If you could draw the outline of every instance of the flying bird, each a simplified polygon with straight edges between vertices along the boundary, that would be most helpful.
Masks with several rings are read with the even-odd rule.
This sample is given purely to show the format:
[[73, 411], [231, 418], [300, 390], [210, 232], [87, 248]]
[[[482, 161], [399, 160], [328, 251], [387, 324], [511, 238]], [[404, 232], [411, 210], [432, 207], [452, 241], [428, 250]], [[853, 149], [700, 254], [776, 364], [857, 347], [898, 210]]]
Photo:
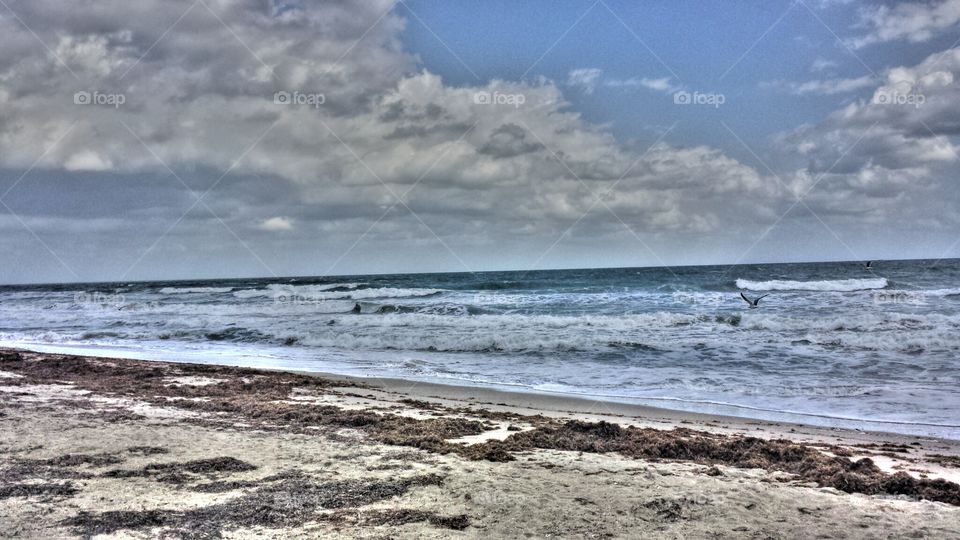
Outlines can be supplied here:
[[770, 294], [765, 294], [755, 299], [751, 299], [746, 296], [742, 291], [740, 295], [742, 299], [748, 303], [750, 308], [757, 308], [759, 301]]

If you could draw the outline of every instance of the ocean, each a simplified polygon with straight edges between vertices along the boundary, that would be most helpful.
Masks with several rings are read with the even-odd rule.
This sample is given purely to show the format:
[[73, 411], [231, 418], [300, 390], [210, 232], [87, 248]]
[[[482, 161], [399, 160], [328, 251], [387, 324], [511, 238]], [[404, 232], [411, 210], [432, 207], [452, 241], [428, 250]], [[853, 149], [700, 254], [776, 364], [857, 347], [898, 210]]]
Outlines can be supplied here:
[[[8, 286], [0, 287], [0, 344], [42, 350], [375, 376], [576, 396], [698, 412], [960, 439], [960, 259], [933, 261], [876, 261], [869, 268], [859, 262], [493, 272]], [[739, 293], [753, 297], [769, 294], [752, 310]]]

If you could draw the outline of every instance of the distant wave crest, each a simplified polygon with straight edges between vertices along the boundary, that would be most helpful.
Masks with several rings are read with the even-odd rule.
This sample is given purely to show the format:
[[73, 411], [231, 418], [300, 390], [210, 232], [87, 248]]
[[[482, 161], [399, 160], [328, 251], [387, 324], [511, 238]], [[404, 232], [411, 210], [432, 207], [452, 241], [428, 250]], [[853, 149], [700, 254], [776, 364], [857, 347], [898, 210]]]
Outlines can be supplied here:
[[753, 281], [742, 279], [737, 279], [736, 284], [738, 288], [754, 291], [787, 291], [791, 290], [810, 291], [833, 291], [846, 292], [863, 290], [882, 289], [888, 286], [888, 280], [884, 278], [871, 278], [869, 279], [856, 279], [809, 281], [772, 280], [768, 281]]
[[273, 284], [264, 289], [246, 289], [234, 291], [234, 296], [243, 299], [260, 297], [275, 298], [285, 297], [293, 299], [301, 298], [316, 300], [353, 300], [387, 298], [421, 297], [435, 295], [444, 291], [437, 289], [411, 288], [358, 288], [360, 284], [303, 285], [299, 286]]
[[214, 294], [231, 292], [234, 288], [230, 287], [163, 287], [159, 292], [166, 295], [179, 294]]

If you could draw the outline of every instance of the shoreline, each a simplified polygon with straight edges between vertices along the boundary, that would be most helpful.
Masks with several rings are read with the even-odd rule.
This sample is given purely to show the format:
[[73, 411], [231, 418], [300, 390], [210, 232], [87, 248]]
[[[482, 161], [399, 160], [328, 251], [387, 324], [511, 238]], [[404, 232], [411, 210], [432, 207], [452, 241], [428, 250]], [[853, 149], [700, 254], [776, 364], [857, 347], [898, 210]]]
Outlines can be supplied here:
[[960, 440], [940, 437], [906, 434], [877, 430], [865, 430], [843, 427], [829, 427], [796, 422], [768, 420], [746, 417], [679, 410], [557, 393], [544, 393], [521, 390], [514, 391], [488, 387], [439, 383], [387, 377], [368, 377], [324, 372], [277, 369], [327, 379], [366, 384], [379, 388], [389, 394], [407, 395], [445, 405], [450, 404], [480, 406], [496, 411], [538, 414], [558, 418], [588, 418], [661, 429], [665, 426], [696, 425], [727, 433], [753, 431], [758, 436], [776, 436], [806, 437], [813, 441], [821, 442], [831, 440], [862, 440], [866, 442], [890, 441], [905, 444], [922, 441], [938, 444], [942, 448], [960, 452]]
[[960, 538], [960, 442], [740, 419], [570, 398], [424, 383], [216, 365], [42, 353], [0, 348], [0, 521], [8, 525], [3, 534], [20, 538], [108, 536], [112, 538], [431, 538], [810, 537], [909, 537]]
[[[840, 417], [821, 414], [762, 409], [742, 405], [686, 401], [682, 402], [721, 411], [696, 411], [629, 402], [627, 397], [621, 398], [558, 392], [494, 383], [445, 382], [408, 379], [397, 377], [301, 369], [291, 366], [267, 366], [248, 360], [272, 358], [268, 355], [252, 354], [246, 352], [219, 357], [180, 352], [176, 353], [147, 349], [136, 351], [123, 348], [78, 345], [68, 346], [36, 344], [0, 344], [0, 349], [4, 348], [43, 353], [101, 356], [107, 358], [246, 367], [303, 374], [348, 381], [378, 382], [392, 388], [436, 388], [440, 394], [449, 397], [466, 394], [480, 396], [500, 396], [520, 406], [526, 401], [532, 405], [528, 409], [565, 404], [575, 411], [584, 406], [613, 411], [618, 415], [641, 417], [653, 416], [672, 421], [705, 421], [714, 420], [745, 427], [760, 426], [786, 426], [811, 430], [820, 433], [837, 431], [855, 433], [873, 433], [879, 438], [896, 438], [900, 440], [935, 440], [950, 441], [960, 444], [960, 426], [915, 422], [903, 422]], [[666, 398], [635, 398], [639, 401], [671, 401]], [[908, 429], [930, 431], [935, 433], [909, 433]], [[226, 364], [230, 357], [244, 360]], [[764, 415], [782, 416], [784, 418], [763, 418]], [[743, 416], [728, 411], [744, 411]], [[943, 436], [943, 430], [956, 437]], [[893, 430], [897, 425], [904, 429]]]

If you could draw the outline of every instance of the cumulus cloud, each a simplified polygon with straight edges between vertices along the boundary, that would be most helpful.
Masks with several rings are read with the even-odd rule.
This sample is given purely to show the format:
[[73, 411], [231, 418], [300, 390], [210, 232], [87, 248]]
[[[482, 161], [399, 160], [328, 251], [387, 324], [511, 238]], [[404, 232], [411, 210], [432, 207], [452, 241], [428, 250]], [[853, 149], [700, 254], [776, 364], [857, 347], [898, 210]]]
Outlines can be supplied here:
[[860, 26], [867, 28], [866, 33], [849, 41], [850, 45], [856, 48], [861, 48], [872, 44], [902, 40], [914, 43], [928, 41], [936, 35], [957, 25], [960, 20], [960, 0], [925, 0], [887, 5], [872, 6], [862, 9], [860, 15]]
[[581, 68], [572, 70], [568, 74], [567, 81], [567, 85], [588, 94], [592, 94], [596, 88], [597, 84], [603, 73], [601, 69], [595, 68]]
[[892, 68], [886, 72], [884, 81], [874, 91], [870, 99], [852, 103], [832, 114], [820, 124], [802, 126], [786, 138], [803, 156], [816, 157], [816, 162], [823, 165], [838, 157], [844, 148], [859, 140], [857, 147], [844, 160], [845, 165], [858, 168], [868, 162], [885, 163], [890, 168], [904, 168], [934, 162], [951, 162], [957, 159], [954, 146], [948, 138], [960, 133], [960, 113], [954, 105], [960, 96], [960, 85], [956, 83], [960, 70], [960, 49], [954, 48], [930, 56], [916, 66]]
[[[306, 203], [391, 205], [399, 194], [418, 184], [405, 203], [426, 213], [501, 212], [501, 224], [516, 215], [560, 216], [588, 208], [592, 198], [575, 186], [581, 181], [614, 184], [640, 153], [626, 150], [613, 136], [571, 111], [560, 89], [551, 82], [521, 83], [497, 81], [475, 88], [446, 86], [438, 76], [420, 69], [398, 43], [397, 32], [405, 24], [386, 1], [356, 5], [338, 2], [275, 12], [268, 5], [252, 0], [208, 5], [173, 2], [137, 4], [104, 2], [67, 18], [57, 2], [41, 0], [20, 6], [25, 24], [41, 30], [39, 38], [57, 44], [55, 57], [39, 47], [13, 47], [25, 53], [17, 59], [6, 55], [3, 90], [11, 96], [0, 137], [0, 155], [7, 166], [27, 166], [73, 121], [78, 125], [40, 160], [41, 167], [124, 172], [202, 167], [288, 179]], [[674, 159], [659, 158], [658, 177], [627, 176], [618, 185], [662, 189], [662, 175], [695, 176], [702, 164], [685, 162], [679, 149]], [[601, 78], [600, 70], [590, 68], [572, 71], [567, 82], [590, 93]], [[74, 104], [74, 92], [125, 96], [123, 105]], [[4, 35], [15, 44], [28, 45], [34, 38], [13, 20], [3, 19]], [[165, 36], [157, 18], [172, 24], [187, 9], [196, 10]], [[496, 206], [477, 201], [478, 190], [483, 190]], [[158, 10], [152, 17], [140, 17], [150, 5]], [[722, 170], [712, 170], [722, 184], [728, 181]], [[739, 178], [743, 173], [732, 162], [730, 174]], [[492, 97], [490, 102], [477, 101], [478, 91]], [[57, 68], [62, 61], [72, 72]]]
[[[779, 142], [788, 154], [799, 156], [806, 161], [806, 166], [792, 177], [795, 189], [803, 193], [820, 182], [814, 198], [825, 212], [866, 212], [877, 217], [913, 212], [919, 218], [937, 197], [950, 197], [950, 183], [944, 181], [948, 170], [958, 162], [958, 149], [951, 139], [960, 132], [960, 113], [954, 105], [960, 97], [960, 86], [956, 83], [960, 70], [960, 49], [951, 49], [931, 55], [917, 65], [889, 69], [870, 98], [851, 103], [831, 114], [822, 122], [804, 125], [780, 137]], [[941, 215], [944, 224], [957, 219], [952, 215]], [[926, 202], [917, 201], [918, 197], [927, 197]], [[913, 204], [906, 204], [905, 199], [913, 200]]]
[[[524, 253], [548, 246], [572, 224], [595, 244], [625, 227], [658, 235], [746, 231], [775, 219], [791, 194], [773, 178], [708, 145], [680, 146], [661, 141], [650, 147], [620, 141], [604, 126], [590, 123], [572, 108], [563, 91], [593, 92], [602, 84], [643, 87], [663, 93], [676, 89], [670, 78], [605, 81], [599, 68], [574, 69], [564, 81], [490, 81], [472, 86], [447, 84], [403, 48], [399, 37], [406, 22], [390, 0], [289, 4], [280, 9], [258, 0], [193, 3], [187, 0], [101, 1], [68, 9], [55, 0], [10, 3], [22, 21], [0, 17], [0, 166], [47, 179], [16, 186], [8, 200], [29, 223], [44, 223], [46, 234], [67, 236], [95, 220], [104, 239], [127, 233], [128, 265], [140, 260], [161, 233], [170, 235], [157, 248], [194, 253], [216, 233], [223, 235], [209, 256], [230, 260], [217, 250], [258, 248], [275, 254], [268, 261], [304, 259], [303, 267], [318, 271], [303, 246], [328, 241], [331, 252], [356, 241], [416, 247], [438, 240], [458, 254], [516, 243]], [[828, 164], [832, 151], [885, 115], [886, 145], [871, 136], [872, 154], [858, 152], [846, 189], [871, 191], [888, 198], [881, 185], [897, 159], [917, 179], [928, 173], [926, 161], [947, 160], [943, 150], [922, 134], [916, 113], [945, 134], [957, 115], [947, 103], [951, 57], [930, 77], [918, 79], [929, 94], [927, 108], [903, 113], [861, 104], [782, 138], [812, 163], [809, 175]], [[58, 198], [65, 185], [84, 187]], [[893, 152], [889, 141], [908, 145]]]

